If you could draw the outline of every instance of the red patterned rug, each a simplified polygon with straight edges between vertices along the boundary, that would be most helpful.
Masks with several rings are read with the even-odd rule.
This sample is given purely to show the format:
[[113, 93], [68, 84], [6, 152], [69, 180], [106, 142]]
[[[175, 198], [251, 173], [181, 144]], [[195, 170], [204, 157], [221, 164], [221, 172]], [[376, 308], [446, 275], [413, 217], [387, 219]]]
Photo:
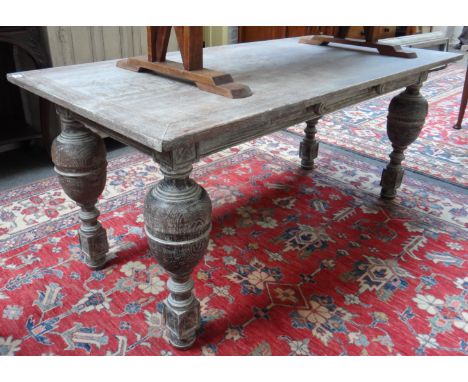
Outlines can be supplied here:
[[[466, 187], [468, 186], [468, 134], [463, 130], [457, 130], [451, 129], [458, 116], [466, 70], [452, 64], [447, 69], [431, 73], [421, 91], [429, 102], [429, 113], [422, 131], [418, 139], [409, 148], [406, 152], [405, 167], [414, 171], [449, 182]], [[319, 141], [335, 145], [348, 150], [386, 162], [391, 149], [391, 145], [386, 133], [386, 121], [388, 104], [393, 97], [401, 91], [397, 91], [378, 98], [335, 112], [324, 117], [317, 126], [318, 130], [317, 137]], [[288, 129], [302, 137], [305, 124], [300, 124]]]
[[407, 175], [398, 197], [392, 203], [378, 199], [381, 168], [366, 161], [358, 162], [355, 155], [322, 147], [315, 172], [301, 172], [297, 153], [300, 139], [296, 135], [282, 132], [225, 151], [205, 159], [196, 166], [193, 177], [208, 190], [214, 203], [214, 224], [208, 253], [194, 272], [196, 294], [202, 304], [202, 326], [199, 337], [191, 351], [176, 351], [165, 342], [161, 325], [160, 302], [165, 296], [166, 275], [149, 254], [143, 230], [142, 202], [145, 192], [157, 179], [157, 167], [146, 157], [137, 153], [110, 161], [107, 187], [99, 205], [112, 249], [112, 259], [104, 270], [92, 272], [83, 264], [77, 242], [78, 217], [75, 205], [65, 197], [54, 177], [0, 194], [0, 354], [7, 355], [403, 355], [466, 355], [468, 351], [467, 195]]

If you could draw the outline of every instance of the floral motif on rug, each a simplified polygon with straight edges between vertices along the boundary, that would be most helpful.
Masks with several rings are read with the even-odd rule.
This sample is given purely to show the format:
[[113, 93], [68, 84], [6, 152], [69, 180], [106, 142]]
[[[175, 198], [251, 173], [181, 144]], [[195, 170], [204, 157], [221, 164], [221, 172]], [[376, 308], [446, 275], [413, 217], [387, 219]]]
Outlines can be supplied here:
[[[418, 138], [405, 152], [406, 159], [402, 164], [407, 168], [416, 172], [466, 187], [468, 186], [468, 135], [462, 131], [452, 129], [458, 115], [466, 70], [453, 65], [441, 71], [431, 73], [420, 91], [429, 102], [429, 113], [422, 131]], [[393, 97], [401, 91], [396, 91], [380, 97], [346, 108], [325, 116], [320, 120], [317, 126], [317, 139], [322, 142], [334, 145], [376, 159], [387, 161], [391, 150], [391, 145], [386, 133], [386, 121], [388, 105]], [[306, 124], [302, 123], [289, 128], [289, 131], [302, 136]]]
[[468, 351], [468, 256], [466, 195], [407, 175], [397, 198], [389, 203], [378, 198], [381, 169], [348, 153], [323, 147], [314, 172], [304, 172], [299, 167], [299, 137], [283, 131], [205, 158], [195, 167], [194, 176], [213, 199], [213, 228], [207, 254], [194, 272], [196, 294], [201, 303], [202, 324], [196, 344], [188, 351], [178, 351], [167, 345], [161, 319], [161, 302], [166, 296], [166, 274], [149, 253], [143, 229], [143, 195], [158, 179], [157, 166], [140, 153], [110, 160], [107, 188], [99, 203], [111, 247], [110, 262], [102, 271], [91, 271], [83, 264], [77, 238], [78, 220], [76, 207], [64, 195], [54, 177], [0, 194], [1, 203], [0, 246], [0, 355], [466, 355]]

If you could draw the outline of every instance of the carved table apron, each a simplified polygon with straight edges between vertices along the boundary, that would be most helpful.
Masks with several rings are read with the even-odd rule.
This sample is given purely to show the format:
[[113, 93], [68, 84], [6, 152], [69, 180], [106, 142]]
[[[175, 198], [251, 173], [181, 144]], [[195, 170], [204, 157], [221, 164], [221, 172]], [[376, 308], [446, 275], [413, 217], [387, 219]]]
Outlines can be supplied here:
[[[305, 169], [312, 169], [318, 152], [315, 136], [317, 123], [322, 115], [400, 88], [407, 88], [392, 100], [389, 107], [387, 130], [393, 149], [381, 181], [383, 198], [394, 198], [402, 180], [404, 151], [417, 137], [424, 123], [428, 106], [419, 91], [429, 70], [459, 59], [462, 55], [428, 50], [417, 50], [417, 58], [409, 59], [382, 56], [363, 48], [355, 49], [312, 46], [298, 43], [297, 38], [209, 48], [204, 50], [204, 61], [210, 69], [228, 71], [239, 81], [249, 86], [253, 93], [250, 98], [230, 99], [201, 91], [191, 85], [148, 73], [136, 73], [116, 67], [115, 61], [109, 61], [9, 74], [8, 80], [56, 104], [61, 121], [62, 131], [53, 146], [53, 161], [63, 189], [81, 208], [80, 244], [90, 268], [103, 267], [109, 249], [105, 230], [98, 221], [99, 212], [94, 205], [104, 188], [106, 175], [105, 147], [96, 130], [151, 155], [158, 164], [165, 177], [147, 193], [144, 210], [145, 228], [152, 254], [170, 276], [167, 286], [170, 293], [164, 304], [164, 316], [170, 342], [177, 348], [188, 348], [194, 343], [200, 322], [200, 306], [193, 293], [192, 271], [205, 252], [211, 228], [211, 201], [206, 191], [190, 178], [193, 163], [201, 157], [306, 120], [305, 138], [300, 146], [301, 165]], [[180, 62], [180, 54], [168, 54], [169, 59]]]

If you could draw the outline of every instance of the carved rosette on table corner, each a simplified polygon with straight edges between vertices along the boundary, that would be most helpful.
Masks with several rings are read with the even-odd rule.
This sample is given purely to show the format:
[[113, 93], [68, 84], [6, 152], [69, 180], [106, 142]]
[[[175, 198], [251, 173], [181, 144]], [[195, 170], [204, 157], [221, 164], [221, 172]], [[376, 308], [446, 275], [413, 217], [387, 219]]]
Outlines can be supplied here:
[[95, 206], [98, 198], [105, 186], [106, 180], [106, 150], [102, 138], [74, 119], [70, 113], [62, 109], [58, 109], [62, 132], [54, 141], [52, 147], [52, 158], [59, 181], [65, 193], [81, 208], [79, 215], [81, 222], [79, 233], [80, 245], [85, 257], [85, 261], [90, 268], [97, 269], [104, 265], [109, 248], [105, 229], [101, 225], [98, 220], [99, 212]]
[[404, 152], [410, 144], [416, 140], [424, 124], [428, 111], [428, 101], [420, 94], [420, 89], [422, 85], [422, 80], [420, 83], [406, 87], [406, 90], [394, 97], [390, 102], [387, 120], [387, 134], [392, 144], [393, 150], [389, 156], [391, 161], [383, 171], [381, 179], [381, 197], [385, 199], [392, 199], [396, 196], [397, 190], [400, 186], [404, 175], [404, 170], [401, 165], [405, 157]]
[[170, 293], [164, 304], [163, 314], [169, 341], [175, 347], [181, 349], [187, 349], [193, 344], [196, 338], [196, 332], [200, 325], [200, 304], [193, 294], [194, 283], [191, 276], [193, 270], [205, 253], [208, 244], [211, 227], [211, 214], [212, 208], [210, 199], [206, 191], [193, 180], [189, 178], [193, 166], [189, 162], [174, 169], [161, 163], [161, 168], [164, 178], [148, 192], [145, 202], [144, 216], [146, 232], [152, 254], [158, 262], [168, 273], [170, 277], [167, 286]]

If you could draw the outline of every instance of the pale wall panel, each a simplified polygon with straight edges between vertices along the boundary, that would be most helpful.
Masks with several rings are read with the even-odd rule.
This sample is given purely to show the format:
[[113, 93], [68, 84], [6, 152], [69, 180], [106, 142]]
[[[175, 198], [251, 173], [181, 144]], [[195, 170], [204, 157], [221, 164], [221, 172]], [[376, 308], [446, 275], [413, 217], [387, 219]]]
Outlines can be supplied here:
[[134, 51], [134, 55], [137, 56], [143, 54], [142, 47], [142, 27], [135, 26], [130, 28], [132, 28], [133, 47]]
[[119, 26], [104, 26], [103, 29], [104, 51], [105, 55], [105, 60], [113, 59], [123, 57], [122, 54], [121, 43], [122, 45], [120, 30]]
[[70, 28], [73, 48], [74, 63], [82, 63], [91, 62], [95, 61], [92, 48], [92, 42], [91, 29], [88, 27], [74, 27]]
[[142, 26], [144, 27], [139, 26], [141, 27], [138, 27], [140, 31], [140, 38], [141, 36], [140, 42], [141, 54], [147, 54], [147, 36], [146, 27]]
[[48, 44], [50, 49], [50, 53], [53, 66], [60, 66], [73, 64], [75, 60], [73, 53], [74, 53], [73, 46], [71, 31], [71, 27], [47, 27], [47, 32]]
[[[142, 26], [125, 26], [125, 27], [113, 26], [73, 27], [63, 26], [57, 27], [45, 27], [53, 66], [59, 66], [98, 61], [148, 54], [146, 46], [147, 42], [146, 27]], [[177, 51], [178, 47], [174, 31], [172, 30], [168, 51]]]
[[95, 26], [97, 27], [89, 27], [90, 32], [91, 36], [91, 46], [93, 53], [93, 61], [101, 61], [105, 59], [104, 42], [103, 31], [103, 27], [99, 26]]
[[135, 55], [134, 51], [133, 38], [133, 32], [132, 27], [124, 26], [126, 27], [119, 27], [120, 38], [121, 44], [120, 43], [121, 53], [121, 57], [130, 57]]

